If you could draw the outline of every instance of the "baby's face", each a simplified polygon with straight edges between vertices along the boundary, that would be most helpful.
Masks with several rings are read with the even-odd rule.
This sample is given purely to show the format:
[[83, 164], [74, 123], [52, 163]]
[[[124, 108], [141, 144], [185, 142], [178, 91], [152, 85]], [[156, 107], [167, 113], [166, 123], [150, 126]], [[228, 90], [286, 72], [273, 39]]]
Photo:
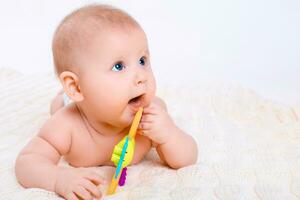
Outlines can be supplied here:
[[79, 83], [84, 99], [81, 103], [85, 110], [97, 121], [107, 123], [116, 127], [126, 127], [130, 124], [139, 106], [145, 107], [150, 104], [155, 95], [156, 85], [152, 70], [150, 64], [150, 60], [146, 36], [142, 30], [136, 28], [129, 31], [125, 31], [120, 29], [113, 31], [107, 31], [104, 33], [99, 33], [99, 36], [87, 47], [86, 52], [80, 59], [84, 65], [80, 67]]

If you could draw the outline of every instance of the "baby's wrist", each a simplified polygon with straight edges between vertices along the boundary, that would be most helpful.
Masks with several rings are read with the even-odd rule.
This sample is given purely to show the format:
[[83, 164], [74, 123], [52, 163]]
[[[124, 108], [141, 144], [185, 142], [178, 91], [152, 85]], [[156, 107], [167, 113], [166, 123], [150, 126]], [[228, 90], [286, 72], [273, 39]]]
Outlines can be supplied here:
[[61, 179], [64, 173], [65, 169], [64, 167], [57, 167], [56, 172], [55, 182], [54, 183], [54, 188], [53, 186], [54, 190], [53, 191], [58, 194], [63, 196], [63, 187], [62, 189], [63, 183], [61, 183]]
[[175, 126], [177, 125], [175, 125], [171, 126], [168, 130], [168, 134], [166, 134], [165, 138], [166, 138], [163, 143], [160, 144], [163, 145], [165, 146], [168, 145], [176, 145], [176, 144], [178, 141], [180, 137], [181, 133], [181, 131]]

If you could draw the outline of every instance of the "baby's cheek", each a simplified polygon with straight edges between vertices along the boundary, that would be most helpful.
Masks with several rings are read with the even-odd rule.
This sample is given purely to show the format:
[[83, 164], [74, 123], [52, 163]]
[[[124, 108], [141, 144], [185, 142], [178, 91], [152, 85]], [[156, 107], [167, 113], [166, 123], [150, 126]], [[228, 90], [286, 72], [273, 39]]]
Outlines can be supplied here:
[[154, 98], [156, 91], [156, 82], [154, 80], [152, 87], [151, 86], [152, 90], [153, 91], [151, 91]]
[[154, 97], [156, 92], [156, 82], [153, 76], [150, 78], [149, 77], [148, 83], [147, 87], [148, 85], [148, 93], [152, 96], [150, 97]]

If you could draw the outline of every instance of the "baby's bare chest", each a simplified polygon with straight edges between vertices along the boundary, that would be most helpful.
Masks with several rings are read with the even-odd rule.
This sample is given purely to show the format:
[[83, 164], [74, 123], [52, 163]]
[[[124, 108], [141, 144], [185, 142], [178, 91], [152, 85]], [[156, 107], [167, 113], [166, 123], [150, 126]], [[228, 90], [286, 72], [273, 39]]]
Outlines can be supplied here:
[[79, 126], [74, 129], [75, 130], [72, 134], [72, 140], [71, 147], [69, 153], [65, 157], [66, 161], [72, 165], [78, 167], [86, 167], [104, 165], [112, 165], [112, 162], [110, 160], [113, 150], [115, 144], [118, 138], [113, 138], [97, 136], [90, 134], [88, 130], [85, 129]]

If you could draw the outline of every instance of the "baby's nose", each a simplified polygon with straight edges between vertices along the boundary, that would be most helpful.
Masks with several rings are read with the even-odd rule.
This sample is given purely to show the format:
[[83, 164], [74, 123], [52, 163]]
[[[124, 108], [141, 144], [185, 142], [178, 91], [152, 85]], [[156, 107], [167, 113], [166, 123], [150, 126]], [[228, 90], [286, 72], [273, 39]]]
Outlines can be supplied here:
[[146, 82], [146, 79], [142, 79], [144, 80], [140, 80], [137, 82], [137, 86], [138, 85], [142, 84]]
[[137, 86], [142, 84], [146, 82], [147, 82], [147, 76], [146, 72], [144, 72], [141, 70], [136, 73], [135, 81], [135, 85], [137, 85]]

